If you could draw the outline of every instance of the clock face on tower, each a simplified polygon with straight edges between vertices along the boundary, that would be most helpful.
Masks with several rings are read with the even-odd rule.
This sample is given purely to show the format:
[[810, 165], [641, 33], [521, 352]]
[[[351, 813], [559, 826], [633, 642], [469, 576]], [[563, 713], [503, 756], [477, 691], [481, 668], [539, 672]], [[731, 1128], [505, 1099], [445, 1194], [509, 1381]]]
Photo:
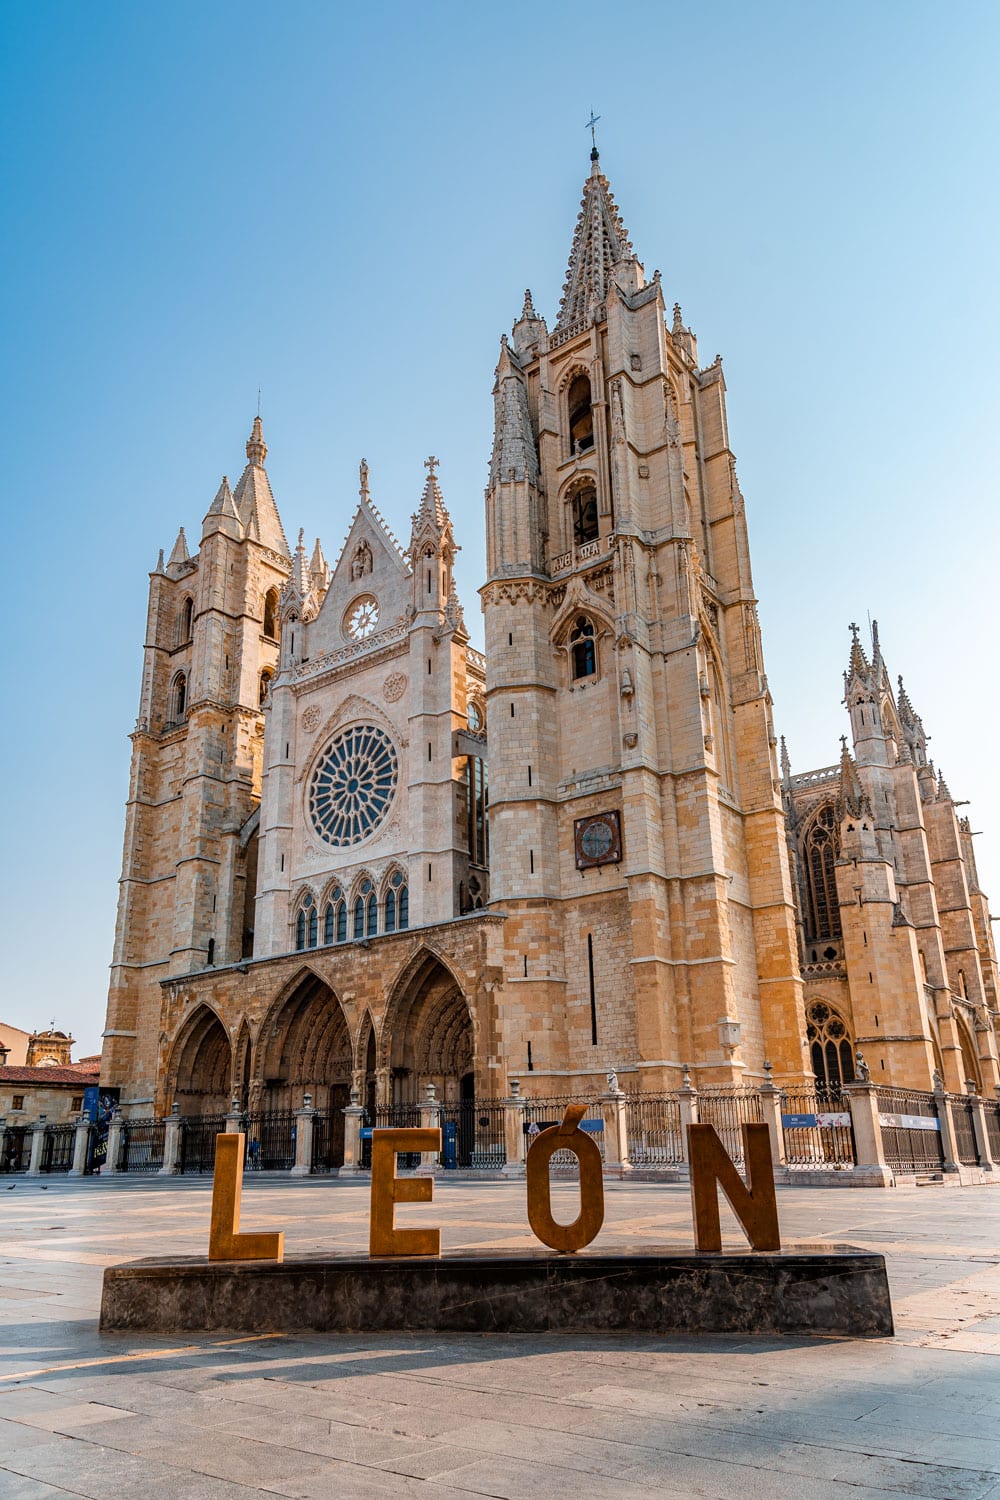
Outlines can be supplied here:
[[377, 599], [372, 594], [364, 594], [355, 599], [345, 612], [343, 629], [345, 633], [351, 641], [363, 641], [373, 633], [379, 620], [379, 607]]
[[577, 868], [583, 869], [622, 861], [620, 816], [618, 810], [588, 816], [575, 821], [574, 828], [575, 855]]

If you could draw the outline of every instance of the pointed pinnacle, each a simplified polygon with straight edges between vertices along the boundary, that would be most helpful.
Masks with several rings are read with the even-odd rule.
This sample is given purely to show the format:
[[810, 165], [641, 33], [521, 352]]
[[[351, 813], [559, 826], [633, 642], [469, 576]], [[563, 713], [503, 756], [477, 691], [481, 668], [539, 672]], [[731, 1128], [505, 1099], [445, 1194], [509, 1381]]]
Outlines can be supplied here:
[[259, 415], [254, 418], [251, 435], [246, 444], [246, 452], [248, 460], [251, 464], [263, 466], [268, 450], [263, 438], [261, 419]]

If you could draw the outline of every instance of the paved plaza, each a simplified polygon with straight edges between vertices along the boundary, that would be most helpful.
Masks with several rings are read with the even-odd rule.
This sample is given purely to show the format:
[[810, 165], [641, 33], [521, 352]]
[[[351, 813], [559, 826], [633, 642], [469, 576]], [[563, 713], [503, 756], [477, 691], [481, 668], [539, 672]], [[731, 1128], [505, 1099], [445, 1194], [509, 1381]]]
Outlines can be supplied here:
[[[885, 1252], [893, 1291], [897, 1336], [878, 1340], [725, 1336], [218, 1336], [166, 1338], [97, 1335], [101, 1275], [104, 1265], [151, 1255], [205, 1253], [211, 1186], [207, 1180], [0, 1180], [0, 1500], [55, 1500], [68, 1495], [120, 1500], [151, 1495], [189, 1500], [248, 1500], [252, 1496], [332, 1497], [493, 1496], [511, 1500], [632, 1500], [661, 1495], [783, 1500], [855, 1500], [861, 1496], [1000, 1497], [1000, 1192], [989, 1188], [876, 1191], [778, 1189], [785, 1242], [843, 1241]], [[367, 1248], [367, 1188], [347, 1181], [260, 1178], [244, 1187], [244, 1229], [285, 1228], [287, 1254]], [[441, 1223], [445, 1248], [530, 1246], [522, 1183], [438, 1182], [434, 1205], [400, 1209], [400, 1222]], [[596, 1246], [691, 1245], [690, 1201], [683, 1185], [608, 1183], [607, 1222]], [[573, 1188], [558, 1188], [555, 1211], [571, 1219]]]

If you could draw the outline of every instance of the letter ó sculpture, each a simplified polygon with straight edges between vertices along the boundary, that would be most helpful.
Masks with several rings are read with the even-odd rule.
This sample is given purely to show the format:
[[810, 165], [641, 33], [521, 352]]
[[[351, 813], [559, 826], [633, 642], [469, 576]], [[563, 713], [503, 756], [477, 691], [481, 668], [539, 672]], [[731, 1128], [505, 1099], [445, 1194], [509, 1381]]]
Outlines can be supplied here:
[[[590, 1243], [599, 1233], [604, 1221], [603, 1171], [600, 1151], [595, 1141], [578, 1127], [586, 1111], [586, 1104], [567, 1105], [561, 1124], [541, 1131], [531, 1144], [526, 1157], [527, 1208], [530, 1227], [537, 1238], [559, 1252], [576, 1252]], [[552, 1215], [549, 1166], [552, 1155], [560, 1149], [568, 1149], [577, 1156], [580, 1172], [580, 1212], [576, 1220], [566, 1225], [558, 1223]]]

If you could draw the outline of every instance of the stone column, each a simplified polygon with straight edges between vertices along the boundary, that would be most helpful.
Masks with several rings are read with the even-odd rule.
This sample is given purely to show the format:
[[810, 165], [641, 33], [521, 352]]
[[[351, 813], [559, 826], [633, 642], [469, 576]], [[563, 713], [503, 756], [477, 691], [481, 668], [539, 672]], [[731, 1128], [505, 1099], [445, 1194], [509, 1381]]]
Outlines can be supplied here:
[[179, 1112], [179, 1103], [175, 1100], [170, 1115], [165, 1119], [164, 1152], [163, 1163], [157, 1175], [176, 1175], [179, 1169], [180, 1149], [180, 1132], [182, 1128]]
[[27, 1176], [37, 1176], [41, 1174], [41, 1163], [46, 1131], [46, 1115], [41, 1115], [38, 1122], [34, 1127], [32, 1133], [29, 1167], [27, 1172]]
[[243, 1117], [238, 1096], [234, 1095], [231, 1100], [230, 1109], [226, 1116], [225, 1133], [240, 1133], [244, 1131]]
[[512, 1077], [509, 1081], [510, 1094], [504, 1101], [505, 1165], [502, 1170], [505, 1177], [523, 1178], [525, 1174], [526, 1140], [524, 1127], [527, 1113], [527, 1102], [520, 1092], [520, 1080]]
[[772, 1064], [768, 1061], [764, 1062], [765, 1080], [760, 1089], [763, 1119], [768, 1126], [771, 1148], [772, 1161], [775, 1168], [784, 1168], [786, 1162], [784, 1148], [783, 1128], [781, 1119], [782, 1105], [782, 1096], [772, 1081]]
[[991, 1172], [998, 1163], [994, 1163], [990, 1147], [982, 1098], [978, 1095], [974, 1081], [969, 1080], [966, 1085], [972, 1105], [972, 1116], [973, 1126], [981, 1168], [985, 1172]]
[[939, 1074], [934, 1072], [934, 1094], [938, 1115], [943, 1161], [942, 1170], [946, 1173], [959, 1173], [955, 1142], [955, 1133], [950, 1101]]
[[631, 1170], [628, 1155], [628, 1135], [626, 1109], [626, 1095], [620, 1088], [603, 1097], [601, 1101], [605, 1125], [605, 1169], [623, 1174]]
[[678, 1091], [682, 1152], [684, 1161], [688, 1162], [688, 1125], [699, 1123], [697, 1091], [692, 1086], [689, 1065], [684, 1064], [682, 1076], [682, 1088]]
[[296, 1127], [295, 1158], [291, 1171], [291, 1176], [306, 1176], [311, 1174], [312, 1168], [315, 1110], [312, 1104], [312, 1094], [307, 1092], [304, 1096], [303, 1107], [295, 1112]]
[[878, 1100], [875, 1086], [868, 1081], [846, 1084], [842, 1090], [847, 1094], [852, 1123], [856, 1155], [855, 1173], [858, 1179], [870, 1182], [874, 1185], [894, 1186], [894, 1177], [886, 1162], [879, 1120]]
[[109, 1122], [105, 1163], [101, 1170], [101, 1175], [116, 1175], [119, 1171], [118, 1163], [121, 1155], [121, 1137], [123, 1122], [122, 1116], [116, 1112]]
[[77, 1177], [85, 1176], [86, 1170], [89, 1146], [92, 1126], [87, 1114], [81, 1114], [77, 1121], [74, 1141], [73, 1162], [68, 1176]]
[[[441, 1105], [436, 1096], [436, 1085], [430, 1081], [426, 1086], [426, 1096], [420, 1106], [420, 1126], [424, 1129], [441, 1129]], [[436, 1175], [441, 1171], [440, 1152], [422, 1152], [419, 1169], [420, 1175]]]
[[350, 1095], [351, 1102], [343, 1111], [345, 1119], [344, 1162], [337, 1175], [352, 1176], [361, 1174], [361, 1142], [360, 1133], [364, 1115], [364, 1111], [360, 1104], [361, 1095], [359, 1088], [352, 1088]]

